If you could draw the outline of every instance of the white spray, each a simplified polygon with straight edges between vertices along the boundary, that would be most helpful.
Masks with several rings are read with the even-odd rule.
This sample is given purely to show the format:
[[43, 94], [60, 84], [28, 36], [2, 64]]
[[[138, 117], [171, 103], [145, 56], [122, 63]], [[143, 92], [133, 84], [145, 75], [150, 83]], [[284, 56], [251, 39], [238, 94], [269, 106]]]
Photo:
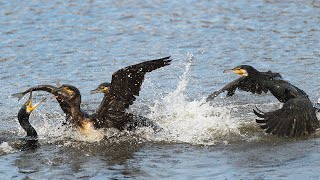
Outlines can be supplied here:
[[240, 135], [238, 128], [239, 124], [237, 123], [235, 118], [231, 119], [230, 109], [223, 107], [216, 107], [212, 106], [207, 103], [204, 103], [204, 99], [188, 102], [184, 94], [187, 85], [188, 75], [190, 71], [192, 63], [194, 63], [194, 59], [192, 54], [188, 54], [189, 61], [185, 67], [185, 71], [180, 78], [177, 88], [159, 101], [158, 100], [152, 108], [151, 106], [151, 112], [148, 116], [148, 118], [155, 120], [164, 130], [154, 136], [154, 141], [160, 141], [179, 142], [195, 144], [204, 144], [208, 145], [222, 142], [226, 142], [230, 139]]

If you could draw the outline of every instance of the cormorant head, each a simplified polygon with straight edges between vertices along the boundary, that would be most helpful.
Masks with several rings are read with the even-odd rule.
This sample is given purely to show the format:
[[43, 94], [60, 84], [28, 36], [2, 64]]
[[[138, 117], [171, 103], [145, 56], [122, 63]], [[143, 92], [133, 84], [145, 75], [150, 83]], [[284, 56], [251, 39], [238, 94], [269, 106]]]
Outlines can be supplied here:
[[110, 87], [111, 84], [107, 82], [101, 84], [94, 90], [90, 91], [91, 94], [99, 93], [103, 93], [105, 94], [109, 93]]
[[251, 66], [247, 65], [242, 65], [238, 66], [232, 69], [226, 70], [225, 69], [224, 73], [231, 72], [238, 74], [241, 76], [250, 76], [256, 74], [258, 71]]
[[34, 105], [32, 105], [32, 92], [31, 90], [30, 95], [28, 99], [24, 105], [25, 105], [26, 109], [26, 113], [31, 114], [32, 111], [37, 108], [38, 105], [41, 105], [39, 104], [46, 100], [46, 98], [44, 98], [40, 101]]
[[81, 100], [81, 94], [79, 90], [75, 87], [71, 85], [65, 84], [55, 90], [54, 94], [59, 98], [63, 100], [68, 102], [69, 103], [79, 103], [80, 106]]

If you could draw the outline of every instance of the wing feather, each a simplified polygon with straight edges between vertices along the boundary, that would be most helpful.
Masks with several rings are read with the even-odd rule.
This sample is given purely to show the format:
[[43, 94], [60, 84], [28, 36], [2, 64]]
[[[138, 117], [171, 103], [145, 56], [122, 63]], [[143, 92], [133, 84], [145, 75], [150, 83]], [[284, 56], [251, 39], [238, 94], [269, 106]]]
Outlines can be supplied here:
[[217, 91], [216, 91], [207, 97], [207, 101], [214, 99], [215, 97], [224, 92], [227, 91], [227, 96], [233, 96], [235, 93], [236, 89], [242, 90], [248, 92], [250, 92], [254, 94], [259, 94], [266, 93], [270, 90], [263, 83], [263, 81], [267, 80], [280, 79], [282, 78], [280, 74], [269, 71], [265, 72], [260, 72], [260, 73], [259, 77], [253, 77], [243, 76], [229, 83], [221, 89]]
[[257, 116], [261, 118], [256, 120], [262, 129], [266, 129], [265, 133], [271, 133], [279, 136], [298, 137], [315, 132], [315, 131], [319, 126], [319, 122], [316, 116], [314, 107], [308, 98], [302, 96], [295, 98], [291, 99], [285, 103], [282, 108], [277, 110], [265, 113], [254, 111]]
[[146, 73], [150, 72], [156, 69], [169, 65], [171, 61], [170, 56], [164, 58], [153, 60], [147, 61], [137, 64], [126, 67], [117, 71], [112, 75], [112, 79], [109, 93], [105, 95], [98, 109], [97, 110], [97, 114], [100, 119], [104, 119], [111, 113], [116, 113], [116, 114], [120, 113], [125, 114], [126, 109], [131, 105], [132, 105], [135, 100], [135, 96], [139, 96], [139, 93]]

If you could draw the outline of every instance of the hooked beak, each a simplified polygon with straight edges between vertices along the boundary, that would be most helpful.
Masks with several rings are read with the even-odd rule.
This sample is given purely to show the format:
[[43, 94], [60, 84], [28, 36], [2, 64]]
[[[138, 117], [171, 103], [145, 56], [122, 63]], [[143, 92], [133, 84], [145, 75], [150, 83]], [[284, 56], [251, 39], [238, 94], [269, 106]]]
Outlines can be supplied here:
[[97, 89], [91, 90], [90, 93], [92, 94], [101, 93], [101, 91], [98, 87]]
[[233, 69], [226, 69], [228, 70], [224, 70], [223, 73], [235, 73]]
[[237, 74], [241, 76], [248, 76], [248, 73], [245, 69], [241, 69], [237, 68], [238, 69], [233, 68], [235, 69], [230, 69], [224, 70], [224, 73], [233, 73]]

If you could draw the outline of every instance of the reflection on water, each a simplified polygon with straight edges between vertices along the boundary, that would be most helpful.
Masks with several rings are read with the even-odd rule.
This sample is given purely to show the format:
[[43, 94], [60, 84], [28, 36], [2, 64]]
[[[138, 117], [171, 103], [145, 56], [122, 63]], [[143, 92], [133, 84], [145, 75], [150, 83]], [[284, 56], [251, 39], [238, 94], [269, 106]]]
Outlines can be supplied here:
[[[70, 142], [62, 142], [54, 144], [47, 144], [43, 145], [37, 149], [22, 151], [18, 153], [18, 155], [13, 162], [13, 166], [17, 167], [19, 173], [27, 175], [29, 174], [37, 177], [56, 178], [71, 178], [98, 177], [106, 173], [116, 175], [119, 177], [131, 177], [140, 176], [139, 169], [129, 167], [128, 165], [130, 160], [133, 159], [134, 153], [140, 150], [140, 148], [144, 146], [144, 144], [139, 142], [132, 138], [128, 140], [123, 140], [120, 142], [105, 142], [90, 144], [92, 143]], [[52, 172], [44, 176], [43, 172]], [[98, 174], [100, 170], [102, 174]]]
[[[0, 61], [0, 80], [1, 84], [0, 109], [2, 113], [0, 131], [0, 174], [3, 179], [103, 179], [107, 178], [120, 179], [128, 178], [147, 179], [199, 178], [234, 179], [319, 179], [319, 173], [316, 168], [319, 162], [319, 132], [310, 137], [294, 140], [275, 137], [267, 135], [256, 125], [252, 108], [258, 106], [267, 111], [279, 108], [281, 104], [268, 94], [259, 96], [238, 92], [234, 97], [226, 98], [222, 95], [216, 98], [212, 105], [204, 104], [202, 99], [237, 76], [222, 74], [223, 70], [242, 64], [249, 64], [262, 71], [271, 70], [281, 73], [283, 77], [293, 84], [306, 91], [312, 101], [317, 103], [320, 90], [318, 74], [320, 53], [319, 1], [266, 0], [256, 1], [241, 0], [237, 1], [167, 1], [163, 0], [147, 1], [63, 1], [0, 1], [0, 44], [1, 48]], [[116, 132], [106, 129], [106, 139], [99, 142], [89, 142], [75, 134], [68, 128], [61, 125], [64, 119], [62, 112], [55, 101], [48, 101], [36, 110], [30, 118], [31, 122], [39, 132], [40, 146], [35, 149], [21, 149], [18, 138], [26, 136], [18, 124], [16, 115], [22, 104], [9, 95], [39, 84], [55, 84], [56, 80], [77, 86], [82, 93], [83, 109], [92, 112], [97, 108], [102, 97], [98, 95], [93, 96], [88, 92], [99, 84], [110, 80], [113, 72], [123, 67], [146, 60], [164, 57], [172, 54], [173, 62], [168, 68], [160, 69], [147, 75], [139, 96], [129, 111], [152, 118], [164, 129], [157, 134], [147, 129], [139, 129], [135, 132]], [[48, 94], [36, 93], [34, 98], [40, 98]]]

